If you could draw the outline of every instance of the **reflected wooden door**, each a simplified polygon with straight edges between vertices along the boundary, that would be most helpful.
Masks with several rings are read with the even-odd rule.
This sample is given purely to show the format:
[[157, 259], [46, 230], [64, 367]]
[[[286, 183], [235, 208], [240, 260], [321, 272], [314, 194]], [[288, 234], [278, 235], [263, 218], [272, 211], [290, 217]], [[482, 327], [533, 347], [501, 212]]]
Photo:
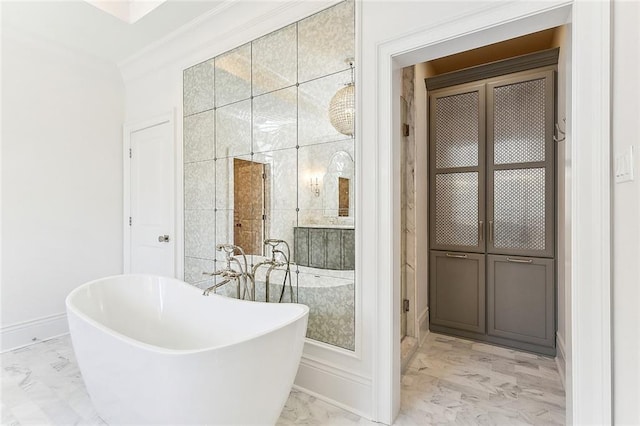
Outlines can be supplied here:
[[247, 255], [252, 254], [263, 255], [264, 224], [264, 181], [265, 175], [264, 164], [235, 158], [234, 163], [234, 244], [242, 247]]
[[338, 216], [345, 217], [349, 217], [349, 207], [350, 189], [349, 191], [350, 184], [350, 180], [346, 178], [340, 177], [338, 179], [339, 188], [338, 189], [339, 193], [338, 211]]

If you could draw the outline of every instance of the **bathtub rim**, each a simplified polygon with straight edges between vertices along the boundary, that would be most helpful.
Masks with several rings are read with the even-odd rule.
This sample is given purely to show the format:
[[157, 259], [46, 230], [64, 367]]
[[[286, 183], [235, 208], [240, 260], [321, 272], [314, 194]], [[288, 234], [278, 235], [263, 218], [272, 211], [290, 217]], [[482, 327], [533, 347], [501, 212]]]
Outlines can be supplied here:
[[[112, 329], [102, 324], [80, 311], [80, 309], [74, 306], [71, 300], [75, 294], [96, 283], [112, 279], [128, 277], [142, 277], [169, 280], [193, 290], [200, 292], [201, 290], [196, 287], [176, 278], [162, 276], [150, 274], [116, 274], [89, 281], [80, 285], [71, 291], [65, 299], [65, 306], [67, 310], [94, 327], [120, 340], [139, 348], [168, 355], [184, 355], [197, 354], [209, 351], [222, 349], [247, 342], [286, 327], [298, 321], [309, 314], [309, 306], [299, 303], [277, 303], [279, 305], [294, 305], [300, 307], [302, 312], [290, 319], [282, 323], [278, 327], [268, 329], [257, 333], [249, 334], [240, 340], [223, 344], [194, 349], [175, 349], [167, 348], [139, 341]], [[274, 305], [276, 303], [272, 303], [240, 300], [215, 294], [201, 297], [211, 297], [224, 298], [227, 303], [254, 303]], [[68, 315], [68, 321], [71, 319]]]

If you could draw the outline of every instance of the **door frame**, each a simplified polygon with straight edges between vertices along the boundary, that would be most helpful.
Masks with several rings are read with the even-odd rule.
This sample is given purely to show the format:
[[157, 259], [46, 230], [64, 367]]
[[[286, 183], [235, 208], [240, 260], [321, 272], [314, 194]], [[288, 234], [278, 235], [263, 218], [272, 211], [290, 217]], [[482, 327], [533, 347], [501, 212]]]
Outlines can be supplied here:
[[571, 147], [572, 168], [568, 186], [571, 192], [571, 283], [579, 282], [580, 286], [569, 285], [571, 300], [566, 312], [571, 335], [567, 350], [567, 423], [587, 423], [610, 424], [612, 420], [611, 305], [611, 255], [610, 122], [611, 0], [597, 2], [577, 1], [556, 1], [541, 9], [539, 5], [523, 2], [509, 2], [469, 15], [465, 15], [378, 44], [376, 58], [377, 108], [374, 146], [379, 178], [376, 184], [378, 219], [375, 231], [377, 267], [376, 301], [374, 325], [376, 329], [373, 375], [373, 415], [376, 420], [391, 424], [400, 410], [400, 316], [397, 311], [400, 294], [400, 267], [397, 255], [399, 251], [400, 207], [392, 189], [399, 187], [400, 140], [395, 131], [398, 127], [400, 112], [398, 98], [401, 91], [401, 69], [406, 66], [560, 25], [571, 23], [571, 94], [567, 127], [567, 140], [572, 140]]
[[125, 123], [123, 129], [123, 198], [123, 273], [127, 274], [131, 272], [131, 228], [128, 222], [131, 215], [131, 165], [130, 161], [131, 135], [136, 132], [167, 123], [169, 124], [173, 148], [170, 153], [170, 163], [172, 168], [171, 172], [173, 179], [174, 189], [171, 193], [170, 205], [173, 210], [173, 223], [171, 224], [170, 235], [173, 235], [175, 245], [174, 268], [174, 276], [178, 272], [176, 261], [178, 250], [178, 239], [176, 233], [176, 222], [177, 218], [176, 211], [176, 175], [175, 164], [176, 154], [175, 143], [176, 139], [175, 118], [175, 110], [146, 119]]

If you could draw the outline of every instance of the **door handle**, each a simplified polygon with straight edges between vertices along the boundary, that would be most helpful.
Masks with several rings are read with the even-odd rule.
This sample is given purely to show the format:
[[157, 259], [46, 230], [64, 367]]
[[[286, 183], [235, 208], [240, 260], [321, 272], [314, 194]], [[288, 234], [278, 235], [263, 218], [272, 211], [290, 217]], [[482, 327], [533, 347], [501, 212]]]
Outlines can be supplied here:
[[458, 254], [446, 253], [446, 257], [457, 258], [461, 258], [466, 259], [468, 256], [465, 254]]
[[160, 235], [158, 238], [158, 242], [162, 243], [163, 242], [169, 242], [170, 240], [170, 239], [169, 235]]
[[484, 223], [483, 221], [479, 221], [478, 234], [478, 238], [479, 242], [483, 242], [484, 236]]
[[534, 261], [531, 259], [518, 259], [507, 257], [507, 259], [505, 259], [509, 262], [518, 263], [531, 263]]
[[489, 242], [493, 244], [494, 240], [494, 222], [495, 221], [491, 220], [489, 222]]

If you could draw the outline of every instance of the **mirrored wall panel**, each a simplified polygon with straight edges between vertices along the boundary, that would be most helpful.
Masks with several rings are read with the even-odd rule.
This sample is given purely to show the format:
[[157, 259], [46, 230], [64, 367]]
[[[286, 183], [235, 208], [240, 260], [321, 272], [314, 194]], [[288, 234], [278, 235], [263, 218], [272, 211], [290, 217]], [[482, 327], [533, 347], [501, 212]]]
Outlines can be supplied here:
[[[355, 151], [353, 126], [346, 132], [344, 125], [333, 127], [329, 107], [338, 92], [350, 93], [343, 88], [354, 85], [354, 1], [346, 1], [185, 70], [183, 82], [185, 281], [204, 289], [218, 286], [213, 291], [222, 295], [275, 303], [284, 302], [305, 303], [310, 309], [307, 337], [349, 350], [355, 350]], [[227, 269], [229, 259], [237, 259], [242, 266], [245, 258], [255, 285], [247, 292], [232, 280], [224, 284], [224, 278], [202, 274]], [[216, 247], [222, 244], [237, 246], [230, 256]], [[353, 111], [345, 111], [341, 116], [353, 116]], [[232, 260], [231, 269], [239, 263]]]

